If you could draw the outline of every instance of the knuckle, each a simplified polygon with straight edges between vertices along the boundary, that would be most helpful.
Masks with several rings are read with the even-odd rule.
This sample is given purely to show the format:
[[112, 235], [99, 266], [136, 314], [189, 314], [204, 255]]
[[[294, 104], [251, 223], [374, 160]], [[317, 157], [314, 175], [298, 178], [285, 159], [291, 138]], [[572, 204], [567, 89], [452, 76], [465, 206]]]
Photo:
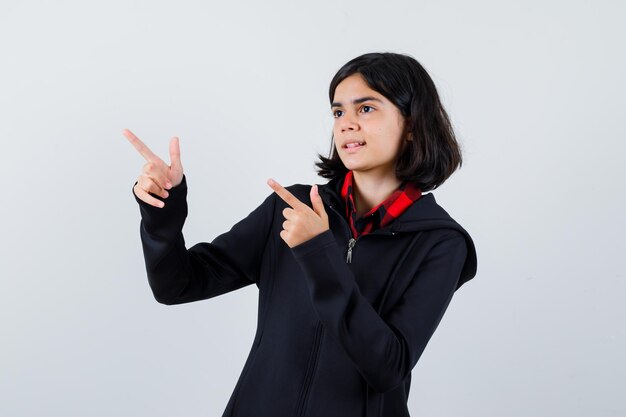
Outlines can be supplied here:
[[147, 183], [148, 183], [151, 190], [155, 190], [159, 192], [161, 191], [161, 189], [160, 185], [151, 177], [147, 179]]
[[148, 191], [152, 189], [152, 184], [149, 178], [145, 177], [143, 177], [139, 184], [143, 190]]
[[151, 190], [148, 184], [146, 187], [146, 185], [142, 185], [141, 187], [143, 192], [146, 194], [150, 192], [151, 192]]

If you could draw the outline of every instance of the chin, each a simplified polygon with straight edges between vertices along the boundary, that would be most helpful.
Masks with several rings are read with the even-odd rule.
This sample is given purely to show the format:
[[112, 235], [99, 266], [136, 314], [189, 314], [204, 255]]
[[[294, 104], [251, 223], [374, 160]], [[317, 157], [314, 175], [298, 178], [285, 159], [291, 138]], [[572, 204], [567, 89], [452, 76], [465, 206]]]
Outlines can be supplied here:
[[344, 164], [348, 170], [355, 172], [362, 172], [367, 171], [367, 168], [362, 166], [353, 164], [351, 165], [346, 165]]
[[353, 170], [357, 169], [358, 171], [359, 166], [357, 164], [351, 163], [346, 163], [346, 161], [342, 160], [343, 165], [349, 170]]
[[352, 158], [350, 154], [345, 154], [339, 153], [339, 157], [343, 164], [348, 168], [356, 166], [360, 163], [361, 163], [360, 158]]

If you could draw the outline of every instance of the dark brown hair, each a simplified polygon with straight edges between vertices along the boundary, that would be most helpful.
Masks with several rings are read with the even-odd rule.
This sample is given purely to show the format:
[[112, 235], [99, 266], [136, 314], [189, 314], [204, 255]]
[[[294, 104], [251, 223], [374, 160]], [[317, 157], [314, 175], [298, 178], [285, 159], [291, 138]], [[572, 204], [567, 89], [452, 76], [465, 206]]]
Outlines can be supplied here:
[[[407, 142], [403, 152], [398, 156], [396, 167], [396, 175], [399, 180], [413, 182], [425, 192], [435, 189], [445, 182], [462, 163], [461, 149], [457, 141], [447, 113], [443, 107], [433, 81], [419, 62], [410, 56], [388, 52], [386, 53], [368, 53], [355, 58], [344, 65], [335, 75], [330, 83], [329, 94], [330, 102], [333, 103], [336, 87], [346, 78], [357, 73], [361, 75], [369, 87], [381, 94], [397, 106], [408, 122], [412, 140]], [[330, 153], [328, 158], [318, 154], [320, 161], [315, 163], [318, 175], [328, 179], [342, 178], [348, 170], [339, 157], [334, 145], [334, 137], [332, 137]]]

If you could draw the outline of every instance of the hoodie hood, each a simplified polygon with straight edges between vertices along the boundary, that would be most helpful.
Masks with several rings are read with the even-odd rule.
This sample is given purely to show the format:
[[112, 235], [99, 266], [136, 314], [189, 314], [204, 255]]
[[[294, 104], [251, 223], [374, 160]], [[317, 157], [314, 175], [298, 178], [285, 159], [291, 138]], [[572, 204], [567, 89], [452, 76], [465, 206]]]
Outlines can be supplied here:
[[[465, 239], [468, 251], [466, 259], [457, 288], [474, 277], [477, 271], [477, 257], [475, 245], [469, 233], [444, 210], [436, 201], [435, 196], [431, 193], [426, 193], [407, 208], [405, 212], [383, 229], [387, 229], [389, 233], [394, 234], [400, 232], [412, 232], [427, 231], [437, 229], [454, 229], [460, 232]], [[340, 191], [341, 181], [336, 178], [331, 180], [326, 184], [318, 185], [319, 194], [323, 201], [332, 207], [345, 207], [345, 202], [342, 201]]]

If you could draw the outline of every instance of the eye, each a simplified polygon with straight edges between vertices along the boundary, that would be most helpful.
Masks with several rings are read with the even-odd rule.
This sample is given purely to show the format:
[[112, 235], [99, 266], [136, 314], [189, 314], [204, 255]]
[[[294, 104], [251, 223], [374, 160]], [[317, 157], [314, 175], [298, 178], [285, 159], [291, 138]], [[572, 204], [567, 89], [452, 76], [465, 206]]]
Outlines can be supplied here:
[[333, 112], [333, 116], [336, 118], [341, 116], [337, 113], [342, 113], [342, 111], [340, 110], [336, 110]]
[[[370, 106], [366, 105], [367, 106], [363, 106], [362, 108], [364, 111], [364, 112], [368, 113], [374, 110], [374, 108]], [[370, 111], [365, 111], [366, 109], [370, 109]]]

